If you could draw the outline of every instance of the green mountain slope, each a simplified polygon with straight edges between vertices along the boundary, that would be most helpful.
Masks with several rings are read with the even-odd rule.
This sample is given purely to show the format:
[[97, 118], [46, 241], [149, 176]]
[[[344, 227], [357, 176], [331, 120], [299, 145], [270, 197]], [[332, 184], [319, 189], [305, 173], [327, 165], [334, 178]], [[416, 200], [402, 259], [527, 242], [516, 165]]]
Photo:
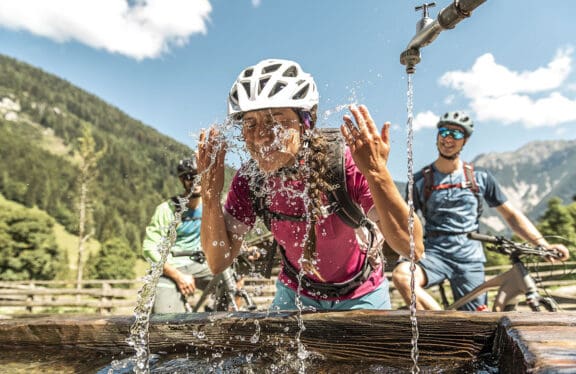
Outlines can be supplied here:
[[131, 118], [113, 106], [59, 78], [28, 65], [0, 55], [0, 192], [8, 199], [19, 202], [29, 207], [36, 206], [52, 215], [71, 232], [76, 232], [78, 228], [77, 216], [79, 163], [77, 150], [84, 125], [91, 129], [98, 149], [106, 147], [106, 152], [99, 162], [96, 180], [90, 187], [94, 234], [100, 242], [113, 237], [126, 237], [133, 246], [135, 251], [139, 251], [144, 229], [155, 206], [163, 199], [180, 191], [180, 186], [174, 171], [177, 160], [193, 153], [190, 148]]

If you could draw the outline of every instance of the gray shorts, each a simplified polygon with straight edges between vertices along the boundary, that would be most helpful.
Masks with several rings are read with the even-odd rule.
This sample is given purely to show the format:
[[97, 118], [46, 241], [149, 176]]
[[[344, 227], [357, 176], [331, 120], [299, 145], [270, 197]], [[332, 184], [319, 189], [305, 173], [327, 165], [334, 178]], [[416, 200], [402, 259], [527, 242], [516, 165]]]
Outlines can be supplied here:
[[[161, 276], [157, 285], [154, 305], [151, 313], [186, 313], [186, 301], [184, 297], [180, 292], [175, 282], [171, 279], [165, 276]], [[206, 263], [201, 264], [196, 262], [186, 266], [177, 268], [182, 272], [193, 276], [195, 280], [196, 288], [203, 291], [213, 277]]]
[[[427, 278], [426, 289], [439, 284], [445, 280], [449, 281], [455, 301], [459, 299], [484, 282], [485, 278], [484, 267], [484, 262], [459, 262], [433, 255], [426, 254], [426, 256], [417, 263], [423, 270]], [[466, 310], [475, 311], [478, 306], [487, 305], [487, 297], [485, 293], [462, 307], [461, 310]]]

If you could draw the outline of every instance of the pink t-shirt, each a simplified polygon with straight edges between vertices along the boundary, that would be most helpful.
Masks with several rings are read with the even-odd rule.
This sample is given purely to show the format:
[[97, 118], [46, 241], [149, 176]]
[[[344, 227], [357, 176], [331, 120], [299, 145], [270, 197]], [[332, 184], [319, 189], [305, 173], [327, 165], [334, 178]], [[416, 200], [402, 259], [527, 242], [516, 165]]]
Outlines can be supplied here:
[[[368, 245], [361, 234], [347, 225], [335, 214], [331, 214], [320, 219], [316, 226], [317, 249], [317, 262], [315, 266], [326, 282], [337, 283], [349, 280], [362, 270]], [[254, 225], [256, 218], [251, 199], [248, 180], [240, 169], [235, 175], [225, 205], [225, 214], [234, 218], [227, 217], [228, 231], [243, 233]], [[273, 191], [269, 196], [269, 211], [292, 216], [301, 216], [306, 214], [303, 197], [304, 183], [300, 181], [285, 181], [273, 176], [264, 182], [266, 191]], [[284, 247], [287, 259], [295, 269], [300, 269], [299, 260], [302, 255], [303, 244], [306, 233], [307, 223], [273, 219], [271, 223], [271, 232], [278, 243]], [[367, 182], [354, 163], [348, 147], [345, 154], [346, 176], [347, 188], [352, 200], [359, 204], [366, 214], [374, 206]], [[382, 269], [376, 269], [365, 282], [349, 294], [338, 299], [356, 298], [372, 291], [380, 285], [383, 280]], [[282, 271], [278, 278], [291, 289], [296, 290], [298, 286]], [[302, 293], [313, 298], [325, 300], [335, 300], [325, 296], [313, 295], [303, 289]], [[307, 274], [312, 280], [319, 281], [314, 275]]]

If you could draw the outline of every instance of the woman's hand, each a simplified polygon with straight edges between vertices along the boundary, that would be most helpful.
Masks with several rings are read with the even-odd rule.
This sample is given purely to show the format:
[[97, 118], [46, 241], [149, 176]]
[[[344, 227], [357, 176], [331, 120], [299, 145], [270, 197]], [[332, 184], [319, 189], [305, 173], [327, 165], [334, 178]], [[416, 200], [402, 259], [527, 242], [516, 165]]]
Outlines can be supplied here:
[[224, 164], [226, 152], [226, 143], [217, 128], [213, 127], [208, 130], [208, 135], [204, 129], [200, 134], [198, 146], [198, 171], [201, 176], [202, 196], [203, 200], [208, 201], [216, 197], [219, 202], [224, 183]]
[[386, 167], [390, 150], [389, 137], [389, 123], [384, 124], [381, 134], [379, 134], [376, 126], [367, 108], [362, 104], [358, 108], [352, 104], [349, 108], [354, 118], [356, 126], [349, 115], [343, 117], [345, 123], [341, 127], [341, 131], [347, 144], [351, 151], [354, 160], [358, 168], [364, 175], [373, 174], [377, 174]]

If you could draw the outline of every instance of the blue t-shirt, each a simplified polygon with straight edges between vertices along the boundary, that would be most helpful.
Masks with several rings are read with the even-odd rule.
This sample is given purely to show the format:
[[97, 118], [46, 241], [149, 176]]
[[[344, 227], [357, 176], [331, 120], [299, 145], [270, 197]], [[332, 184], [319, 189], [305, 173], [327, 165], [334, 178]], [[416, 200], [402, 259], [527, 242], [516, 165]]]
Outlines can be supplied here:
[[[414, 175], [414, 182], [413, 193], [415, 210], [423, 213], [425, 222], [424, 226], [425, 232], [437, 232], [464, 233], [459, 235], [426, 235], [425, 240], [425, 246], [426, 256], [437, 256], [448, 257], [456, 261], [465, 262], [485, 261], [485, 257], [481, 242], [468, 239], [466, 233], [478, 231], [478, 200], [471, 188], [464, 188], [456, 187], [432, 191], [426, 203], [426, 209], [423, 211], [425, 177], [422, 170]], [[492, 174], [482, 168], [474, 167], [474, 174], [481, 196], [490, 207], [496, 207], [505, 203], [507, 199]], [[466, 179], [462, 168], [450, 174], [441, 173], [432, 166], [434, 186], [443, 184], [452, 185], [465, 184]]]
[[162, 256], [160, 252], [169, 240], [169, 232], [171, 225], [176, 224], [176, 237], [167, 259], [167, 263], [177, 267], [185, 266], [195, 261], [188, 256], [172, 256], [180, 251], [190, 251], [201, 252], [200, 230], [201, 226], [202, 206], [200, 205], [194, 210], [187, 209], [182, 215], [180, 222], [174, 222], [176, 209], [174, 202], [170, 199], [157, 206], [149, 224], [146, 229], [145, 237], [143, 243], [143, 253], [146, 258], [154, 262], [158, 262]]

